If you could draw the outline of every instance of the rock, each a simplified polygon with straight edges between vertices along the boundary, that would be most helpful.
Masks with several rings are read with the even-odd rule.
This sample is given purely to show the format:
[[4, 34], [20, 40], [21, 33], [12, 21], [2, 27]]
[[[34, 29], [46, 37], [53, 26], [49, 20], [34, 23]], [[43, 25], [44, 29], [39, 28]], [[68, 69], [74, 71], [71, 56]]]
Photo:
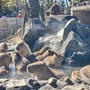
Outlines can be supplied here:
[[[59, 51], [64, 54], [66, 58], [66, 63], [70, 63], [69, 64], [74, 66], [79, 65], [83, 65], [89, 63], [90, 62], [87, 58], [87, 63], [82, 63], [82, 62], [86, 62], [85, 59], [86, 58], [90, 57], [89, 56], [89, 51], [87, 47], [86, 48], [85, 44], [77, 34], [71, 31], [68, 35], [66, 39], [63, 43], [62, 45], [62, 49]], [[81, 61], [80, 63], [79, 61], [80, 59]], [[68, 57], [70, 58], [67, 58]]]
[[55, 77], [53, 73], [51, 71], [45, 64], [43, 61], [39, 61], [28, 65], [27, 67], [27, 71], [35, 77], [35, 79], [40, 80], [47, 80], [51, 77]]
[[6, 90], [6, 88], [1, 85], [0, 86], [0, 90]]
[[4, 53], [7, 52], [8, 48], [8, 45], [5, 43], [0, 43], [0, 53]]
[[56, 81], [58, 82], [55, 84], [57, 84], [57, 88], [61, 89], [68, 85], [73, 85], [73, 82], [69, 79], [71, 78], [64, 76], [66, 77], [63, 77]]
[[33, 47], [36, 41], [37, 40], [38, 40], [40, 36], [44, 36], [45, 32], [46, 32], [46, 28], [44, 24], [41, 22], [39, 18], [34, 18], [30, 20], [26, 26], [24, 34], [24, 40], [29, 46], [31, 50], [32, 51], [33, 51]]
[[47, 22], [48, 33], [52, 34], [57, 32], [59, 30], [64, 26], [61, 22], [53, 17], [50, 17], [48, 21]]
[[89, 86], [86, 86], [82, 84], [78, 85], [72, 85], [66, 86], [61, 90], [89, 90]]
[[27, 85], [29, 85], [29, 87], [33, 87], [32, 88], [37, 90], [37, 88], [38, 90], [41, 86], [38, 81], [37, 81], [33, 79], [29, 79], [28, 81], [27, 79]]
[[65, 22], [70, 20], [73, 19], [77, 20], [78, 22], [78, 18], [75, 16], [66, 16], [61, 20]]
[[50, 85], [46, 84], [46, 85], [40, 88], [39, 90], [56, 90], [58, 89], [54, 88]]
[[3, 83], [3, 86], [6, 87], [6, 90], [30, 90], [30, 88], [31, 87], [27, 86], [25, 79], [19, 80], [10, 79], [9, 81]]
[[5, 66], [9, 67], [10, 64], [12, 59], [10, 54], [6, 53], [0, 53], [0, 66], [6, 65]]
[[12, 59], [16, 69], [20, 71], [26, 71], [26, 68], [29, 63], [30, 63], [25, 57], [21, 56], [18, 52], [14, 52], [13, 54], [12, 52], [12, 56], [13, 58]]
[[63, 72], [54, 68], [49, 68], [54, 74], [57, 79], [64, 78], [62, 77], [67, 77], [67, 75]]
[[67, 82], [61, 81], [62, 80], [57, 80], [56, 84], [58, 89], [61, 89], [68, 85]]
[[9, 74], [9, 68], [5, 66], [1, 66], [0, 69], [0, 76], [5, 76], [3, 75]]
[[[71, 76], [72, 80], [75, 80], [73, 81], [78, 80], [79, 80], [79, 81], [84, 82], [88, 84], [90, 84], [90, 70], [89, 72], [90, 68], [90, 65], [88, 65], [80, 69], [80, 71], [77, 70], [73, 71]], [[81, 82], [79, 82], [79, 83], [80, 83]]]
[[53, 77], [52, 76], [49, 80], [48, 78], [48, 84], [49, 84], [55, 88], [57, 87], [57, 83], [56, 85], [57, 79]]

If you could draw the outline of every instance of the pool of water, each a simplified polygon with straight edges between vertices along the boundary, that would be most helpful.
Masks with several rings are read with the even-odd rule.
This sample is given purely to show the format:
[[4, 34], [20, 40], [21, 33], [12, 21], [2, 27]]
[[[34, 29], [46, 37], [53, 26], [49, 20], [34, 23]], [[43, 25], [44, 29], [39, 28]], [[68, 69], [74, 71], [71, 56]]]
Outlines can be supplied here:
[[[0, 79], [4, 78], [9, 79], [26, 79], [31, 77], [31, 75], [27, 72], [23, 72], [17, 71], [16, 72], [15, 67], [12, 62], [10, 65], [10, 71], [11, 69], [10, 73], [4, 76], [0, 76]], [[56, 69], [63, 72], [69, 76], [70, 76], [73, 70], [80, 70], [81, 67], [72, 67], [68, 65], [63, 65], [65, 66], [60, 67], [62, 68]]]

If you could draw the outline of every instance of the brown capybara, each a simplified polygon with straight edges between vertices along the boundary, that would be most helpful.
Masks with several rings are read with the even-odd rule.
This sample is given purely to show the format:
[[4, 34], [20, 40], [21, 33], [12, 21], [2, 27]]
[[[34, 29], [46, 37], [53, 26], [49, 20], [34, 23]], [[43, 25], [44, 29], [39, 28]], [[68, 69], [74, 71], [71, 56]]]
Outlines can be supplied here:
[[8, 48], [8, 45], [5, 43], [0, 43], [0, 53], [4, 53], [7, 52]]
[[0, 53], [0, 66], [6, 65], [5, 66], [9, 67], [10, 64], [12, 59], [11, 55], [7, 53]]
[[35, 58], [39, 61], [41, 61], [45, 59], [46, 57], [54, 55], [54, 51], [53, 51], [50, 49], [49, 49], [41, 55], [39, 55]]
[[43, 61], [39, 61], [28, 65], [27, 67], [27, 71], [35, 77], [35, 79], [40, 80], [47, 80], [51, 77], [55, 77], [53, 73], [51, 71], [45, 64]]
[[28, 45], [24, 42], [22, 42], [18, 44], [15, 50], [17, 52], [22, 56], [26, 58], [32, 54], [30, 49]]
[[9, 68], [5, 66], [1, 66], [0, 69], [0, 76], [5, 76], [3, 75], [9, 74]]
[[72, 71], [71, 78], [74, 80], [78, 79], [90, 84], [90, 65], [86, 65], [88, 66], [84, 66], [84, 67], [79, 70], [81, 71], [76, 70]]
[[47, 80], [52, 77], [59, 78], [64, 77], [62, 76], [66, 76], [64, 73], [59, 71], [55, 69], [49, 68], [43, 61], [39, 61], [28, 65], [27, 67], [27, 71], [32, 75], [36, 78], [34, 79], [41, 80]]
[[16, 70], [21, 71], [26, 71], [26, 68], [29, 63], [30, 65], [30, 63], [26, 58], [22, 56], [17, 52], [13, 52], [12, 55], [12, 59], [15, 66]]
[[60, 54], [55, 52], [54, 55], [50, 56], [48, 56], [44, 59], [44, 63], [45, 62], [47, 66], [54, 68], [59, 68], [61, 66], [63, 59], [64, 61], [64, 56], [63, 56]]
[[44, 47], [40, 49], [40, 50], [33, 53], [36, 57], [39, 55], [41, 55], [49, 49], [50, 49], [50, 47], [44, 46]]

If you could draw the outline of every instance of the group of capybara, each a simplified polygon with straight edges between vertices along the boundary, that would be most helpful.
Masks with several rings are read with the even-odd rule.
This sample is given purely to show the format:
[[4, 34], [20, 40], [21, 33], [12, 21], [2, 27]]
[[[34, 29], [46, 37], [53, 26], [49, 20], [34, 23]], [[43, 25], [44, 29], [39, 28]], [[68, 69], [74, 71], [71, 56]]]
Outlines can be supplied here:
[[[15, 65], [15, 69], [19, 71], [26, 71], [30, 73], [32, 75], [38, 80], [47, 80], [51, 77], [61, 78], [59, 77], [64, 76], [66, 75], [62, 72], [56, 70], [56, 68], [60, 68], [61, 65], [64, 59], [64, 56], [57, 52], [53, 51], [50, 47], [46, 46], [42, 46], [44, 47], [42, 48], [38, 51], [32, 53], [28, 45], [24, 42], [21, 42], [16, 46], [15, 50], [10, 53], [8, 53], [8, 45], [5, 43], [1, 43], [0, 46], [0, 75], [4, 75], [3, 74], [9, 73], [9, 66], [12, 60], [14, 65]], [[76, 70], [72, 72], [71, 77], [74, 81], [75, 78], [75, 80], [77, 79], [86, 80], [86, 81], [90, 80], [90, 65], [88, 65], [86, 66], [79, 71]]]

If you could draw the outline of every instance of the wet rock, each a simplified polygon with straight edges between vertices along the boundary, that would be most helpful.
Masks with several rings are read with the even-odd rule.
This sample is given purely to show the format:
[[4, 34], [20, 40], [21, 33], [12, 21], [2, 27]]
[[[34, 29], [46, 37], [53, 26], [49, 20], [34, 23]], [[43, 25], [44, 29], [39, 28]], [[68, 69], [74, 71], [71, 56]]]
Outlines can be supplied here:
[[57, 87], [57, 83], [56, 85], [57, 79], [53, 77], [49, 79], [48, 80], [48, 84], [49, 84], [55, 88]]
[[89, 90], [89, 86], [86, 86], [82, 84], [78, 85], [72, 85], [66, 86], [61, 90]]
[[1, 66], [0, 69], [0, 76], [5, 76], [3, 75], [9, 74], [9, 68], [5, 66]]

